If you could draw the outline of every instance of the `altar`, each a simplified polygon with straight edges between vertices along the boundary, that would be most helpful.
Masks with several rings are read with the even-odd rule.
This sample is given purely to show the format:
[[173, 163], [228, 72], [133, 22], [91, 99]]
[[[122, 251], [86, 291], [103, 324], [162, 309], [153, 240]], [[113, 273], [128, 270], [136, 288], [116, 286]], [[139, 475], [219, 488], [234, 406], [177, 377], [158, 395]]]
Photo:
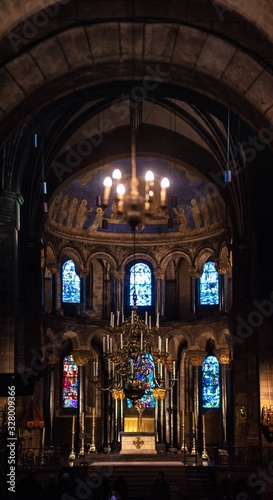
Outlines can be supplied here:
[[120, 454], [157, 454], [156, 447], [156, 432], [120, 432], [121, 445], [121, 449]]
[[140, 412], [133, 408], [127, 409], [124, 418], [124, 431], [120, 432], [121, 454], [156, 454], [156, 440], [157, 434], [155, 431], [155, 426], [154, 409], [146, 409]]

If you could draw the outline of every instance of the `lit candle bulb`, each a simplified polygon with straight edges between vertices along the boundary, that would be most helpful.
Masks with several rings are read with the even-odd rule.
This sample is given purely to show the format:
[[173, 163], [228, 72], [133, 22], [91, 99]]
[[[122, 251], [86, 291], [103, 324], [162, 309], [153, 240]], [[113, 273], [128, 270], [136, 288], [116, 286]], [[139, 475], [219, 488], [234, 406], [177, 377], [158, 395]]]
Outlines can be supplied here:
[[168, 353], [168, 338], [166, 338], [166, 353]]
[[117, 206], [118, 213], [122, 213], [123, 209], [124, 198], [125, 190], [125, 186], [123, 184], [119, 184], [117, 187], [118, 203], [118, 208]]
[[161, 206], [164, 207], [166, 206], [166, 190], [169, 186], [170, 184], [168, 178], [164, 177], [161, 181]]
[[103, 204], [106, 208], [108, 205], [109, 197], [112, 184], [112, 180], [109, 176], [105, 178], [103, 182], [104, 188]]

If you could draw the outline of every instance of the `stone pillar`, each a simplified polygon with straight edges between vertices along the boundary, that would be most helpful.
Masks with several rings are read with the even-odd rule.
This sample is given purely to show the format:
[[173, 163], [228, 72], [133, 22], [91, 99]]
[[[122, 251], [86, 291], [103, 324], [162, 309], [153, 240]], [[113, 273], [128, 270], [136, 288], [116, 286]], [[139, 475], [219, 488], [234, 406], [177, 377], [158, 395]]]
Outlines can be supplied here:
[[191, 309], [190, 313], [192, 316], [196, 316], [197, 306], [196, 287], [196, 283], [198, 278], [199, 279], [201, 275], [199, 271], [195, 266], [191, 266], [188, 271], [191, 279]]
[[60, 308], [61, 304], [58, 304], [58, 277], [60, 272], [60, 268], [58, 265], [54, 264], [49, 266], [49, 269], [51, 273], [51, 295], [52, 299], [51, 310], [52, 314], [55, 314], [58, 309]]
[[164, 438], [164, 403], [166, 396], [166, 389], [158, 388], [156, 388], [152, 391], [156, 401], [155, 416], [155, 426], [156, 426], [155, 430], [158, 434], [158, 440], [159, 444], [163, 445], [165, 441]]
[[46, 441], [50, 440], [49, 441], [51, 446], [53, 446], [54, 440], [54, 432], [55, 394], [55, 385], [54, 381], [55, 371], [55, 366], [59, 363], [59, 359], [60, 359], [59, 355], [54, 353], [50, 353], [48, 359], [48, 367], [49, 371], [48, 376], [48, 389], [46, 392], [46, 396], [48, 393], [49, 398], [46, 397], [45, 406], [45, 415], [49, 416], [48, 422], [46, 424]]
[[155, 314], [159, 313], [160, 317], [164, 316], [165, 311], [163, 299], [163, 285], [164, 275], [165, 274], [160, 271], [154, 271], [154, 276], [156, 280], [156, 303]]
[[[77, 364], [79, 377], [78, 394], [79, 395], [78, 400], [78, 419], [77, 417], [78, 426], [81, 421], [82, 411], [86, 415], [85, 387], [85, 367], [89, 360], [91, 356], [91, 352], [88, 350], [83, 349], [77, 350], [72, 352], [73, 358]], [[78, 427], [76, 436], [78, 436], [80, 430]]]
[[200, 350], [187, 350], [186, 354], [190, 361], [190, 364], [192, 368], [192, 404], [193, 418], [192, 427], [195, 431], [195, 436], [193, 436], [193, 440], [196, 440], [198, 446], [198, 442], [199, 430], [201, 433], [201, 428], [199, 425], [200, 417], [199, 419], [200, 414], [199, 395], [199, 367], [202, 366], [202, 363], [205, 356], [205, 352]]
[[122, 413], [121, 409], [123, 404], [123, 400], [125, 399], [125, 395], [122, 389], [118, 389], [114, 388], [112, 390], [112, 396], [114, 400], [114, 433], [113, 431], [114, 438], [113, 449], [114, 451], [118, 449], [118, 440], [119, 432], [123, 429], [121, 425], [121, 419]]
[[219, 309], [221, 313], [225, 313], [226, 311], [226, 275], [229, 264], [228, 259], [224, 260], [226, 261], [220, 262], [216, 265], [217, 272], [219, 273]]
[[84, 269], [80, 271], [79, 275], [81, 279], [80, 301], [80, 313], [84, 318], [86, 315], [86, 306], [87, 302], [86, 291], [86, 284], [87, 276], [89, 275], [89, 271], [88, 269]]
[[0, 201], [0, 236], [1, 288], [0, 325], [1, 334], [0, 339], [0, 346], [1, 352], [6, 352], [1, 364], [1, 373], [12, 373], [17, 371], [18, 361], [25, 364], [24, 351], [24, 339], [22, 332], [18, 335], [19, 326], [18, 279], [18, 235], [20, 228], [20, 207], [23, 202], [22, 197], [16, 193], [5, 190], [1, 192]]
[[228, 441], [230, 441], [227, 431], [228, 395], [228, 390], [229, 382], [227, 379], [230, 375], [229, 376], [228, 366], [230, 362], [229, 349], [227, 348], [222, 348], [216, 351], [216, 355], [221, 366], [221, 392], [222, 414], [223, 440], [223, 445], [227, 445]]
[[119, 318], [120, 316], [120, 322], [121, 324], [123, 309], [124, 311], [123, 298], [123, 284], [125, 272], [117, 271], [114, 273], [114, 277], [116, 281], [116, 299], [115, 310], [115, 314], [120, 313]]

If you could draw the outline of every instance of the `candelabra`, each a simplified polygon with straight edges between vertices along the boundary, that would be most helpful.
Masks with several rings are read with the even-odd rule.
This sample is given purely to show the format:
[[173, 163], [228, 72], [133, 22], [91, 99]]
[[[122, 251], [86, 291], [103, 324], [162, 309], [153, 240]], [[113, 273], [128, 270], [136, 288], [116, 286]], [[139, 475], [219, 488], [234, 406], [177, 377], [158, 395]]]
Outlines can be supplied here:
[[196, 434], [195, 421], [195, 417], [193, 412], [192, 417], [192, 446], [191, 453], [192, 455], [196, 455], [197, 454], [196, 443]]
[[89, 449], [90, 454], [91, 452], [95, 453], [97, 452], [95, 442], [95, 409], [93, 409], [92, 422], [92, 432], [91, 441], [91, 445]]
[[202, 416], [202, 432], [203, 442], [202, 459], [204, 461], [208, 461], [209, 459], [209, 457], [207, 453], [206, 447], [206, 443], [205, 426], [205, 419], [203, 414]]
[[84, 456], [85, 454], [85, 431], [84, 416], [84, 412], [82, 412], [81, 419], [81, 434], [80, 432], [81, 445], [80, 449], [79, 456]]
[[181, 447], [180, 451], [185, 453], [186, 452], [188, 451], [185, 438], [185, 419], [184, 410], [182, 410], [182, 426], [181, 424], [182, 432], [182, 440]]
[[[145, 312], [145, 321], [137, 314], [137, 307], [134, 305], [130, 316], [119, 325], [119, 312], [116, 321], [113, 313], [111, 313], [110, 328], [110, 334], [103, 338], [103, 357], [105, 361], [107, 374], [105, 386], [99, 376], [98, 363], [97, 359], [93, 361], [93, 382], [98, 389], [103, 391], [114, 390], [123, 390], [126, 397], [132, 400], [138, 400], [144, 395], [146, 380], [150, 372], [151, 368], [147, 360], [147, 355], [151, 355], [154, 363], [154, 367], [153, 371], [155, 386], [160, 389], [170, 390], [174, 385], [177, 379], [175, 377], [175, 360], [169, 355], [168, 348], [168, 339], [167, 337], [163, 348], [162, 338], [159, 334], [159, 315], [157, 315], [156, 326], [152, 330], [151, 319]], [[171, 375], [170, 380], [165, 380], [163, 376], [163, 366], [166, 366]], [[157, 349], [153, 348], [154, 341], [157, 336]]]
[[41, 458], [40, 465], [43, 466], [45, 465], [45, 427], [43, 427], [42, 431], [42, 435], [41, 452]]
[[71, 450], [69, 456], [69, 460], [71, 461], [75, 460], [76, 456], [75, 451], [74, 445], [75, 447], [75, 416], [73, 416], [72, 419], [72, 435]]

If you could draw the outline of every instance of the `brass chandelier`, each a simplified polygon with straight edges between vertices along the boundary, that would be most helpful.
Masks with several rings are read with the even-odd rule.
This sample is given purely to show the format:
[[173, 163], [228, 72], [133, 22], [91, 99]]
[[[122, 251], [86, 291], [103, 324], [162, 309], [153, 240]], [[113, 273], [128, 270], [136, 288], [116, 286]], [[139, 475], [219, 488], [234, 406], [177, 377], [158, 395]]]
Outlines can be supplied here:
[[[107, 375], [107, 381], [104, 387], [102, 381], [99, 377], [98, 361], [93, 361], [93, 383], [101, 390], [110, 390], [114, 389], [123, 390], [126, 397], [132, 400], [139, 400], [145, 394], [146, 380], [150, 373], [150, 367], [147, 363], [147, 354], [151, 355], [154, 363], [153, 376], [156, 389], [170, 390], [174, 385], [176, 380], [175, 376], [176, 366], [176, 362], [170, 355], [168, 349], [169, 341], [168, 337], [163, 344], [162, 338], [159, 334], [159, 317], [157, 314], [156, 326], [151, 328], [151, 318], [145, 312], [145, 321], [137, 313], [137, 307], [134, 305], [130, 316], [119, 325], [119, 313], [115, 321], [114, 313], [111, 313], [110, 328], [110, 334], [103, 337], [103, 353], [104, 365]], [[152, 346], [157, 342], [157, 348]]]
[[[131, 100], [130, 105], [131, 139], [131, 177], [130, 192], [126, 194], [126, 189], [122, 181], [122, 173], [118, 168], [113, 171], [112, 177], [108, 176], [103, 180], [104, 190], [103, 200], [102, 203], [103, 209], [107, 208], [112, 187], [116, 189], [114, 196], [114, 202], [117, 208], [117, 214], [122, 215], [124, 220], [133, 228], [136, 228], [144, 219], [152, 216], [152, 210], [154, 201], [154, 175], [152, 171], [147, 171], [145, 175], [145, 186], [143, 194], [139, 192], [139, 181], [137, 177], [136, 160], [136, 133], [139, 127], [142, 105]], [[167, 189], [170, 185], [168, 177], [162, 177], [160, 184], [160, 205], [158, 208], [161, 215], [165, 215], [167, 208]]]

